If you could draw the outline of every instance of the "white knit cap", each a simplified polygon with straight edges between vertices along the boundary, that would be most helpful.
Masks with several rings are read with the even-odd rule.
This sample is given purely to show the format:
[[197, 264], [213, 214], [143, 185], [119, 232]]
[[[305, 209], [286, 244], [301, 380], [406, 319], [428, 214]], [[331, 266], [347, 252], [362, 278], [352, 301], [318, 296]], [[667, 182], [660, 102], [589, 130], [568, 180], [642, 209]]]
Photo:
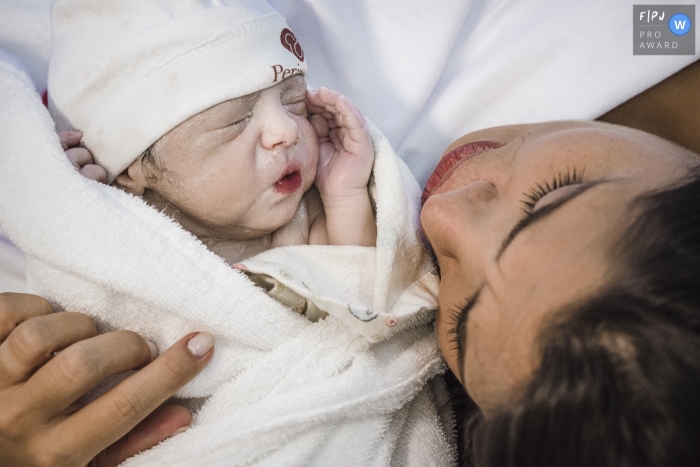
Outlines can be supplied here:
[[94, 154], [97, 163], [106, 169], [110, 183], [144, 151], [167, 132], [190, 117], [219, 103], [267, 88], [294, 74], [306, 74], [303, 50], [284, 20], [265, 0], [54, 0], [52, 13], [53, 47], [50, 61], [48, 86], [51, 113], [59, 130], [78, 129], [84, 132], [83, 145]]

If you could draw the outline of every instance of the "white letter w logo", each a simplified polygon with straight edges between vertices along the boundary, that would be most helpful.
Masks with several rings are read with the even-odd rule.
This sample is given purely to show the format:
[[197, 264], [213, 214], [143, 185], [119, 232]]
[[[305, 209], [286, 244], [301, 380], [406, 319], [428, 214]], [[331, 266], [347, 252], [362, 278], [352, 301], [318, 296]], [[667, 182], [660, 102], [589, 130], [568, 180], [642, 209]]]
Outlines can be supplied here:
[[675, 25], [675, 28], [678, 30], [684, 30], [685, 28], [686, 21], [684, 20], [682, 21], [674, 21]]

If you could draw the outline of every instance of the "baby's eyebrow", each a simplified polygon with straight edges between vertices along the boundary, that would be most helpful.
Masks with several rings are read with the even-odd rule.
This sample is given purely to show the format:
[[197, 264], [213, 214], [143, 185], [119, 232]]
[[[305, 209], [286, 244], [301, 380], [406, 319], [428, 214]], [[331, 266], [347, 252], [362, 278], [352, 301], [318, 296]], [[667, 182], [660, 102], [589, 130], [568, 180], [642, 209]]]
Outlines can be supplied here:
[[221, 109], [221, 113], [218, 113], [221, 117], [234, 115], [235, 116], [243, 116], [252, 110], [252, 108], [260, 97], [260, 91], [247, 95], [231, 99], [222, 103], [217, 106]]
[[246, 111], [250, 110], [258, 100], [260, 98], [261, 92], [259, 91], [254, 93], [253, 93], [233, 100], [236, 105], [236, 108], [240, 108]]

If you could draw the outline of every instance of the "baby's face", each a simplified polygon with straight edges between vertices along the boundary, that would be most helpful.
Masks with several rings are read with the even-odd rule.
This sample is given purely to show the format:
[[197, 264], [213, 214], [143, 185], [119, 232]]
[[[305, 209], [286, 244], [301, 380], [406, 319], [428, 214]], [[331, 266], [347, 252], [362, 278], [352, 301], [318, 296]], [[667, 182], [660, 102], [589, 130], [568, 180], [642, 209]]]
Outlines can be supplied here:
[[179, 217], [184, 227], [196, 234], [203, 229], [220, 238], [244, 240], [263, 236], [288, 223], [297, 211], [302, 196], [314, 182], [318, 157], [318, 139], [307, 117], [306, 100], [306, 83], [302, 76], [293, 76], [274, 86], [253, 94], [221, 103], [187, 120], [161, 138], [154, 147], [155, 158], [163, 168], [148, 180], [148, 188], [180, 213]]

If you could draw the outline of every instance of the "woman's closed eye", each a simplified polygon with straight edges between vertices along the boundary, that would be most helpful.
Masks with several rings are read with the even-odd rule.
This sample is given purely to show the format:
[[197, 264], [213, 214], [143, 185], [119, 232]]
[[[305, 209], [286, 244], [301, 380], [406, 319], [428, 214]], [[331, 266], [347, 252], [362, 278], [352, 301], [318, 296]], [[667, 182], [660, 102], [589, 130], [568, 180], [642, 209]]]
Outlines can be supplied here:
[[535, 211], [535, 207], [539, 204], [541, 200], [551, 193], [564, 187], [582, 184], [584, 170], [570, 169], [567, 167], [566, 172], [559, 172], [554, 175], [551, 180], [538, 183], [527, 192], [523, 194], [525, 198], [521, 201], [524, 206], [523, 210], [528, 217]]
[[473, 296], [466, 299], [459, 307], [449, 310], [447, 318], [447, 332], [450, 337], [449, 340], [451, 346], [451, 350], [457, 353], [458, 366], [461, 380], [464, 381], [463, 369], [466, 352], [467, 323], [470, 312], [477, 303], [485, 284], [482, 284]]
[[522, 202], [525, 206], [523, 210], [525, 215], [513, 228], [505, 238], [495, 257], [497, 262], [508, 247], [516, 237], [520, 233], [536, 222], [541, 221], [565, 204], [590, 189], [603, 183], [612, 181], [612, 179], [602, 179], [583, 182], [582, 177], [576, 170], [571, 171], [567, 169], [567, 172], [555, 175], [551, 183], [547, 182], [535, 185], [531, 191], [524, 194], [525, 198]]

